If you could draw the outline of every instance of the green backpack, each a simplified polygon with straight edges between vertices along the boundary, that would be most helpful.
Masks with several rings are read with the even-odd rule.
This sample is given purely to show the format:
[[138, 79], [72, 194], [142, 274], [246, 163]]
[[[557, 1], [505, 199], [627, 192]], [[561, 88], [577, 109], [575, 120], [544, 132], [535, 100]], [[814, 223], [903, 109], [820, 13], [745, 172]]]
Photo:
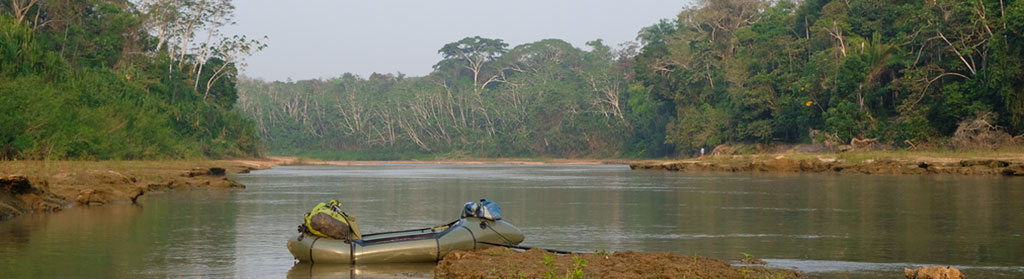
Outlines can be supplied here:
[[308, 213], [304, 216], [306, 230], [311, 234], [322, 237], [350, 240], [356, 240], [361, 239], [361, 234], [357, 225], [354, 217], [349, 216], [341, 210], [341, 203], [336, 200], [332, 200], [326, 203], [321, 202]]

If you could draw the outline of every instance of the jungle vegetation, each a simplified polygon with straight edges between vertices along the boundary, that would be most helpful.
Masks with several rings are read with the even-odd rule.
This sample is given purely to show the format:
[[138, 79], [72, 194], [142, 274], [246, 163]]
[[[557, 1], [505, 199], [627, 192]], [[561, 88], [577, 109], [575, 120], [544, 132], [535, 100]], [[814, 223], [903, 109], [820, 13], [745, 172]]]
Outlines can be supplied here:
[[428, 153], [446, 156], [656, 157], [693, 154], [694, 150], [725, 144], [812, 143], [842, 144], [861, 138], [900, 149], [948, 141], [967, 120], [988, 124], [984, 128], [1015, 135], [1024, 132], [1024, 1], [893, 1], [889, 0], [835, 1], [702, 0], [682, 10], [675, 19], [664, 20], [638, 31], [638, 43], [610, 47], [595, 39], [584, 51], [556, 38], [510, 47], [500, 39], [471, 37], [442, 46], [433, 72], [422, 77], [375, 73], [365, 78], [348, 73], [337, 78], [281, 82], [242, 79], [240, 107], [255, 119], [258, 131], [273, 152], [289, 154], [335, 150], [337, 158], [406, 158]]
[[220, 33], [231, 21], [234, 8], [229, 0], [98, 0], [66, 1], [13, 0], [0, 3], [0, 159], [129, 159], [252, 156], [267, 148], [274, 154], [320, 154], [331, 159], [394, 159], [428, 157], [657, 157], [689, 155], [702, 148], [729, 145], [824, 143], [834, 145], [867, 140], [895, 148], [915, 148], [923, 144], [943, 146], [964, 131], [964, 127], [1013, 135], [1024, 133], [1024, 0], [830, 1], [700, 0], [682, 10], [676, 18], [662, 20], [638, 31], [637, 42], [611, 46], [598, 39], [578, 47], [556, 38], [511, 46], [500, 39], [473, 36], [438, 47], [439, 60], [427, 76], [408, 77], [401, 73], [344, 74], [334, 78], [293, 81], [266, 81], [242, 77], [237, 74], [246, 57], [266, 46], [257, 40]]
[[255, 118], [258, 131], [268, 142], [271, 152], [293, 153], [313, 151], [322, 155], [324, 150], [345, 150], [333, 153], [336, 158], [373, 159], [415, 158], [423, 155], [440, 154], [447, 157], [574, 156], [615, 156], [624, 142], [629, 139], [624, 97], [627, 86], [623, 73], [628, 72], [630, 57], [614, 53], [599, 40], [590, 42], [593, 51], [582, 51], [561, 40], [550, 39], [509, 48], [501, 39], [469, 37], [443, 46], [439, 52], [444, 58], [436, 64], [432, 73], [423, 77], [407, 77], [402, 74], [373, 74], [365, 79], [352, 74], [325, 80], [306, 80], [294, 82], [267, 82], [243, 78], [239, 85], [241, 93], [240, 107]]
[[150, 159], [243, 156], [258, 156], [263, 148], [252, 121], [236, 109], [238, 67], [245, 57], [264, 47], [263, 43], [245, 37], [221, 34], [219, 29], [231, 23], [234, 7], [228, 0], [181, 0], [159, 1], [97, 0], [62, 1], [13, 0], [0, 2], [0, 149], [0, 159]]

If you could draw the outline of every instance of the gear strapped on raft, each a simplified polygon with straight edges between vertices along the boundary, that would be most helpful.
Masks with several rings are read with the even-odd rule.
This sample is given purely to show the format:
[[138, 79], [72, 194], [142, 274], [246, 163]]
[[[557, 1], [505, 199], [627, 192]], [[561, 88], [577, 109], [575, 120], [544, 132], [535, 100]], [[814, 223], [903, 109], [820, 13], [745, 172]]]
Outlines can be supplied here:
[[363, 239], [358, 226], [355, 222], [355, 218], [346, 214], [341, 208], [341, 203], [336, 200], [332, 200], [326, 203], [320, 203], [304, 216], [304, 224], [299, 226], [299, 232], [316, 236], [349, 241]]

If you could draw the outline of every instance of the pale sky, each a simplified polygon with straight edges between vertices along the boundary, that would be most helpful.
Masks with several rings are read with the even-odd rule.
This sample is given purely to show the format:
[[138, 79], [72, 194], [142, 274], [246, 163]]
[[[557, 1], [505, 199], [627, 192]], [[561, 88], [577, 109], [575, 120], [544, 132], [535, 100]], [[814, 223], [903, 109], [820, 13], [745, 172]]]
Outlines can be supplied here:
[[304, 79], [338, 77], [347, 71], [367, 78], [372, 72], [387, 73], [403, 72], [409, 76], [425, 76], [441, 58], [437, 52], [444, 44], [473, 36], [503, 39], [510, 47], [549, 38], [562, 39], [579, 48], [589, 50], [584, 43], [599, 38], [611, 46], [634, 40], [640, 28], [657, 23], [659, 19], [674, 18], [689, 1], [647, 0], [524, 0], [504, 1], [482, 0], [266, 0], [235, 0], [237, 25], [227, 28], [226, 33], [260, 37], [267, 35], [268, 48], [247, 59], [248, 66], [243, 72], [248, 76], [267, 80]]

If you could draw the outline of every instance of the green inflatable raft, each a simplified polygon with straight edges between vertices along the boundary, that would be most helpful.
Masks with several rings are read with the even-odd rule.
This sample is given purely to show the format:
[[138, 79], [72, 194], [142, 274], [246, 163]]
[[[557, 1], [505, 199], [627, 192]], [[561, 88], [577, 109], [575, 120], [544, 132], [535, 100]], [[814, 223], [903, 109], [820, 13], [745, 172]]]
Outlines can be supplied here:
[[287, 247], [294, 257], [301, 262], [316, 263], [345, 263], [350, 264], [436, 262], [452, 251], [469, 250], [494, 246], [488, 243], [511, 245], [516, 245], [525, 240], [522, 232], [514, 226], [502, 220], [490, 220], [477, 217], [466, 217], [439, 227], [363, 235], [361, 240], [347, 241], [314, 236], [300, 235], [288, 240]]
[[361, 235], [354, 240], [337, 239], [302, 233], [288, 240], [287, 248], [296, 259], [305, 263], [325, 263], [356, 264], [436, 262], [453, 251], [464, 251], [495, 246], [514, 246], [524, 241], [524, 236], [519, 229], [501, 219], [500, 209], [496, 203], [482, 198], [479, 203], [475, 202], [466, 203], [461, 218], [451, 223], [429, 228]]

